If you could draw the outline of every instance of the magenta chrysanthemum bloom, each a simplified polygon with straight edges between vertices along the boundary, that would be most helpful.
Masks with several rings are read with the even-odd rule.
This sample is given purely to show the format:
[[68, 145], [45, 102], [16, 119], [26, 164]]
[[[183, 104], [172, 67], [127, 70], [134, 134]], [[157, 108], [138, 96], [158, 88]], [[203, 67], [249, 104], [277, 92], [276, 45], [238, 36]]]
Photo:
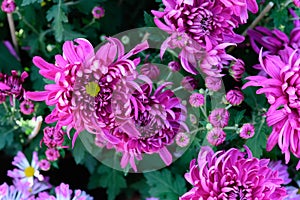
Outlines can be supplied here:
[[[227, 8], [219, 1], [191, 0], [182, 0], [178, 1], [172, 0], [164, 0], [163, 2], [166, 7], [163, 12], [155, 11], [151, 12], [157, 17], [153, 20], [159, 28], [168, 33], [171, 34], [175, 32], [183, 32], [188, 34], [188, 36], [202, 45], [205, 46], [207, 40], [210, 40], [213, 45], [217, 45], [220, 42], [230, 42], [234, 41], [241, 42], [243, 39], [243, 37], [238, 35], [233, 32], [233, 28], [237, 27], [238, 24], [236, 20], [232, 17], [233, 11], [231, 8]], [[159, 18], [163, 19], [165, 23], [161, 22]]]
[[202, 147], [197, 159], [192, 160], [190, 164], [190, 171], [184, 175], [188, 182], [193, 185], [193, 188], [182, 196], [179, 200], [189, 200], [238, 199], [248, 200], [252, 199], [263, 200], [283, 200], [286, 195], [286, 191], [284, 187], [282, 187], [283, 181], [278, 175], [278, 172], [273, 170], [268, 167], [269, 160], [265, 159], [260, 159], [253, 157], [251, 152], [246, 146], [246, 154], [237, 149], [233, 148], [226, 151], [219, 151], [215, 153], [213, 151], [210, 147], [204, 146], [206, 147]]
[[45, 159], [41, 160], [40, 159], [39, 165], [40, 169], [44, 171], [48, 171], [50, 169], [51, 165], [49, 161]]
[[235, 106], [239, 105], [243, 102], [244, 98], [244, 96], [242, 92], [238, 89], [234, 89], [229, 91], [226, 93], [226, 99], [231, 105]]
[[[300, 127], [299, 117], [300, 119], [300, 103], [299, 99], [300, 89], [299, 90], [300, 76], [299, 66], [300, 60], [300, 54], [299, 50], [294, 50], [288, 47], [287, 46], [284, 50], [280, 51], [278, 56], [274, 55], [268, 55], [263, 58], [261, 51], [259, 57], [260, 63], [263, 69], [269, 76], [269, 78], [261, 76], [253, 76], [247, 77], [248, 82], [242, 87], [244, 88], [251, 86], [259, 86], [263, 88], [257, 90], [257, 94], [265, 94], [270, 106], [266, 115], [267, 124], [273, 128], [272, 132], [268, 139], [266, 150], [271, 151], [277, 143], [285, 157], [286, 164], [290, 159], [290, 152], [294, 154], [298, 158], [300, 158], [300, 147], [299, 143], [300, 137], [299, 131]], [[300, 169], [300, 162], [298, 162], [297, 169]]]
[[234, 79], [236, 81], [240, 81], [245, 71], [244, 63], [241, 59], [237, 59], [235, 63], [230, 66], [229, 73]]
[[23, 88], [23, 84], [25, 80], [28, 76], [28, 74], [27, 72], [23, 72], [20, 76], [18, 75], [17, 71], [13, 70], [12, 69], [10, 77], [9, 75], [0, 73], [0, 93], [11, 97], [11, 104], [12, 102], [12, 96], [15, 96], [17, 99], [22, 100], [24, 99], [25, 93], [25, 89]]
[[300, 0], [293, 0], [294, 5], [299, 8], [300, 8]]
[[29, 100], [25, 100], [21, 102], [20, 105], [20, 110], [23, 114], [28, 115], [32, 114], [34, 111], [34, 104]]
[[191, 105], [191, 106], [195, 107], [199, 107], [204, 105], [205, 102], [204, 95], [199, 93], [196, 93], [192, 94], [189, 98], [189, 102]]
[[181, 67], [179, 62], [175, 61], [172, 61], [168, 63], [168, 67], [172, 70], [171, 71], [175, 72], [179, 71]]
[[[154, 90], [151, 82], [141, 85], [140, 90], [142, 91], [136, 90], [131, 94], [130, 93], [132, 110], [129, 116], [120, 120], [120, 119], [116, 121], [116, 126], [112, 129], [103, 129], [104, 133], [110, 144], [114, 144], [115, 150], [122, 152], [121, 167], [125, 168], [129, 162], [131, 166], [135, 171], [137, 171], [135, 159], [142, 160], [142, 154], [149, 154], [158, 153], [166, 165], [170, 165], [172, 161], [172, 156], [166, 147], [172, 144], [177, 133], [181, 132], [187, 132], [188, 128], [184, 123], [186, 116], [186, 108], [180, 103], [180, 99], [174, 96], [174, 93], [170, 90], [164, 88], [172, 83], [165, 83]], [[98, 134], [95, 138], [99, 141], [104, 141], [100, 137], [102, 136]]]
[[140, 72], [141, 74], [146, 76], [152, 80], [156, 80], [160, 75], [160, 71], [158, 67], [156, 65], [149, 63], [147, 63], [141, 66], [143, 67], [140, 68]]
[[97, 6], [93, 8], [92, 12], [93, 16], [95, 19], [99, 19], [103, 17], [104, 17], [105, 13], [105, 12], [104, 8], [100, 6]]
[[194, 90], [198, 87], [198, 83], [196, 79], [190, 76], [186, 76], [182, 79], [181, 83], [182, 87], [187, 90], [189, 91], [193, 91]]
[[58, 130], [54, 127], [45, 127], [43, 131], [44, 132], [44, 136], [41, 142], [43, 142], [48, 148], [61, 147], [64, 141], [64, 137], [65, 133], [60, 129]]
[[56, 161], [60, 156], [60, 154], [58, 150], [54, 148], [51, 148], [47, 149], [45, 153], [47, 160], [52, 161]]
[[38, 92], [28, 92], [27, 94], [30, 99], [38, 101], [46, 101], [46, 105], [55, 106], [51, 114], [46, 117], [46, 123], [52, 123], [57, 122], [57, 127], [67, 126], [68, 133], [74, 127], [76, 132], [73, 138], [73, 146], [77, 136], [81, 131], [86, 130], [92, 133], [102, 133], [102, 128], [109, 127], [113, 127], [114, 116], [111, 111], [110, 102], [113, 92], [116, 88], [116, 84], [119, 83], [121, 78], [132, 75], [140, 60], [139, 58], [131, 60], [128, 58], [149, 47], [146, 41], [138, 45], [125, 55], [124, 47], [119, 40], [112, 38], [107, 38], [108, 42], [102, 46], [95, 53], [91, 44], [86, 39], [75, 39], [76, 45], [71, 41], [65, 42], [63, 46], [63, 56], [57, 54], [55, 65], [48, 63], [39, 57], [33, 57], [34, 64], [40, 68], [40, 74], [46, 78], [55, 81], [55, 84], [49, 84], [45, 86], [46, 91]]
[[240, 137], [246, 139], [252, 138], [253, 137], [255, 133], [255, 129], [254, 125], [250, 123], [246, 123], [245, 125], [244, 123], [239, 132]]
[[3, 0], [1, 6], [2, 11], [7, 13], [11, 13], [15, 11], [16, 7], [15, 1], [13, 0]]
[[177, 134], [175, 140], [177, 145], [181, 147], [185, 147], [189, 145], [190, 139], [188, 135], [185, 133], [181, 132]]
[[215, 127], [223, 128], [224, 127], [228, 125], [229, 117], [229, 112], [224, 108], [217, 108], [212, 111], [208, 117], [209, 122]]
[[214, 146], [217, 146], [221, 144], [225, 141], [226, 137], [226, 133], [220, 128], [214, 128], [207, 133], [207, 137], [206, 137], [209, 143]]
[[220, 90], [222, 86], [222, 80], [221, 78], [208, 76], [208, 77], [205, 78], [205, 84], [207, 88], [211, 91], [212, 91], [216, 92]]
[[278, 176], [283, 179], [283, 184], [288, 184], [292, 181], [289, 177], [288, 168], [288, 166], [281, 163], [283, 162], [279, 160], [280, 161], [270, 161], [268, 167], [274, 171], [278, 171]]
[[48, 192], [43, 192], [39, 193], [39, 196], [35, 199], [38, 200], [93, 200], [93, 198], [84, 191], [79, 190], [71, 191], [73, 190], [69, 189], [69, 185], [64, 183], [61, 183], [60, 185], [55, 188], [55, 196], [53, 196], [47, 193]]
[[18, 167], [18, 169], [10, 170], [8, 170], [7, 174], [8, 176], [19, 180], [23, 183], [29, 183], [31, 187], [32, 186], [34, 181], [34, 177], [39, 178], [37, 179], [41, 181], [45, 178], [40, 174], [39, 169], [39, 162], [37, 152], [33, 152], [33, 154], [31, 164], [28, 161], [23, 153], [19, 151], [15, 157], [12, 163], [14, 166]]

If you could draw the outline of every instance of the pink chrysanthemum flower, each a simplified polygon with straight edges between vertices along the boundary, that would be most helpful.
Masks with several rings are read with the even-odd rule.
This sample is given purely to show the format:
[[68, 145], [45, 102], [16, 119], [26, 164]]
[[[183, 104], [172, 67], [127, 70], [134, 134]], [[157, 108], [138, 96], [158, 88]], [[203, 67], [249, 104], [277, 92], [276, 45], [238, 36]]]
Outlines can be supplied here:
[[195, 90], [198, 86], [198, 81], [194, 78], [190, 76], [186, 76], [182, 79], [181, 83], [182, 87], [187, 90], [190, 91], [191, 91]]
[[[253, 76], [247, 77], [248, 82], [242, 87], [244, 88], [251, 86], [259, 86], [263, 88], [257, 90], [257, 94], [265, 94], [270, 106], [266, 115], [267, 124], [273, 128], [272, 132], [268, 139], [266, 150], [271, 151], [277, 143], [285, 157], [286, 164], [290, 159], [290, 152], [299, 159], [300, 157], [300, 146], [299, 144], [300, 136], [299, 132], [300, 126], [299, 120], [300, 116], [300, 103], [299, 99], [300, 91], [299, 85], [300, 81], [300, 73], [299, 69], [300, 61], [300, 54], [299, 50], [294, 50], [288, 47], [283, 50], [279, 51], [279, 55], [268, 55], [263, 58], [261, 51], [259, 57], [260, 63], [263, 69], [269, 76], [269, 78], [261, 76]], [[296, 168], [300, 169], [300, 160]]]
[[205, 79], [205, 84], [207, 88], [211, 91], [212, 91], [216, 92], [220, 90], [222, 86], [222, 79], [217, 77], [215, 77], [207, 76]]
[[29, 100], [25, 100], [21, 102], [20, 105], [20, 110], [23, 114], [28, 115], [32, 114], [34, 111], [34, 104]]
[[300, 8], [300, 0], [293, 0], [294, 5], [299, 8]]
[[189, 145], [190, 141], [190, 140], [189, 136], [185, 133], [181, 132], [177, 134], [175, 140], [177, 145], [181, 147], [185, 147]]
[[[181, 132], [187, 132], [188, 128], [184, 123], [186, 116], [186, 108], [180, 103], [180, 99], [174, 96], [174, 93], [170, 90], [164, 88], [172, 83], [165, 83], [157, 88], [156, 90], [152, 88], [152, 82], [149, 82], [140, 86], [141, 91], [137, 90], [130, 94], [131, 100], [131, 105], [132, 109], [130, 115], [122, 119], [118, 119], [117, 121], [116, 127], [110, 130], [104, 129], [105, 135], [109, 142], [109, 144], [113, 144], [117, 151], [121, 151], [123, 155], [121, 161], [121, 167], [125, 168], [129, 162], [131, 166], [137, 172], [137, 168], [135, 163], [135, 159], [141, 160], [144, 153], [149, 154], [158, 153], [166, 165], [170, 165], [172, 161], [172, 154], [168, 151], [167, 146], [172, 144], [177, 133]], [[101, 142], [100, 135], [98, 134], [96, 139]]]
[[238, 59], [230, 66], [229, 73], [234, 79], [236, 81], [240, 81], [245, 71], [244, 62], [240, 59]]
[[229, 117], [229, 112], [224, 108], [217, 108], [212, 111], [208, 117], [209, 122], [215, 127], [223, 128], [224, 127], [228, 125]]
[[278, 171], [278, 176], [283, 179], [283, 184], [288, 184], [292, 181], [289, 177], [288, 168], [288, 166], [281, 163], [283, 162], [280, 160], [278, 161], [270, 161], [268, 167], [274, 171]]
[[51, 165], [49, 161], [45, 159], [41, 160], [40, 159], [39, 165], [40, 169], [44, 171], [48, 171], [50, 169]]
[[45, 86], [46, 91], [38, 92], [28, 92], [27, 94], [30, 99], [38, 101], [46, 101], [46, 105], [55, 106], [51, 114], [46, 117], [45, 122], [50, 123], [57, 122], [57, 127], [67, 126], [68, 133], [73, 128], [77, 129], [73, 139], [73, 146], [77, 136], [81, 131], [86, 130], [92, 133], [100, 133], [105, 126], [114, 127], [113, 123], [114, 117], [109, 109], [109, 102], [117, 84], [122, 77], [128, 76], [133, 73], [136, 67], [139, 63], [140, 59], [136, 59], [130, 60], [129, 57], [138, 53], [149, 46], [146, 41], [138, 45], [125, 55], [124, 47], [119, 40], [112, 38], [107, 38], [108, 42], [102, 46], [95, 53], [91, 44], [86, 39], [75, 39], [76, 45], [71, 41], [65, 42], [63, 46], [63, 56], [57, 54], [55, 65], [48, 63], [39, 57], [33, 57], [34, 64], [40, 68], [40, 74], [46, 78], [55, 81], [55, 84], [49, 84]]
[[39, 196], [35, 199], [38, 200], [93, 200], [93, 198], [84, 191], [78, 190], [73, 191], [69, 189], [69, 185], [64, 183], [61, 183], [60, 185], [55, 188], [55, 196], [53, 196], [47, 193], [48, 192], [43, 192], [39, 193]]
[[104, 8], [100, 6], [97, 6], [93, 8], [92, 12], [93, 16], [95, 19], [99, 19], [103, 17], [104, 17], [105, 13], [105, 12]]
[[191, 105], [191, 106], [195, 107], [199, 107], [204, 105], [205, 102], [204, 95], [199, 93], [196, 93], [192, 94], [189, 98], [189, 102]]
[[220, 128], [214, 128], [208, 132], [207, 135], [207, 139], [210, 144], [214, 146], [218, 146], [224, 142], [226, 138], [226, 133]]
[[218, 199], [240, 199], [247, 200], [251, 199], [268, 200], [283, 200], [286, 194], [286, 189], [280, 185], [283, 184], [283, 180], [278, 176], [278, 172], [273, 170], [268, 167], [269, 160], [265, 159], [260, 159], [253, 157], [251, 152], [246, 146], [246, 154], [237, 149], [233, 148], [226, 151], [219, 151], [215, 153], [213, 151], [210, 147], [204, 146], [206, 147], [202, 147], [197, 159], [192, 160], [190, 164], [190, 171], [184, 175], [188, 182], [193, 185], [193, 188], [182, 196], [179, 200], [195, 200]]
[[58, 150], [54, 148], [51, 148], [47, 149], [45, 153], [47, 160], [52, 161], [56, 161], [60, 156], [60, 154]]
[[[178, 1], [172, 0], [164, 0], [163, 2], [166, 7], [163, 12], [155, 11], [151, 12], [157, 17], [153, 20], [159, 28], [168, 33], [171, 34], [175, 32], [183, 32], [187, 33], [189, 37], [196, 41], [200, 44], [204, 46], [207, 40], [210, 40], [215, 46], [220, 42], [230, 42], [234, 41], [241, 42], [243, 39], [243, 37], [238, 35], [233, 32], [233, 28], [237, 27], [238, 23], [232, 16], [233, 12], [231, 8], [227, 8], [219, 1], [191, 0], [182, 0]], [[161, 22], [159, 18], [163, 19], [165, 23]]]
[[156, 65], [149, 63], [145, 63], [147, 64], [142, 65], [140, 69], [140, 72], [141, 74], [146, 76], [152, 80], [156, 80], [160, 75], [160, 71], [158, 67]]
[[240, 137], [244, 139], [248, 139], [253, 137], [255, 133], [255, 129], [254, 125], [250, 123], [246, 123], [245, 125], [244, 123], [239, 132]]
[[18, 167], [18, 169], [10, 170], [8, 171], [7, 175], [15, 179], [19, 179], [22, 183], [29, 183], [31, 187], [32, 186], [34, 182], [34, 177], [41, 181], [45, 178], [40, 174], [39, 169], [39, 162], [37, 152], [33, 152], [31, 164], [28, 161], [23, 153], [19, 151], [15, 157], [12, 163], [14, 166]]
[[58, 130], [54, 127], [45, 127], [43, 131], [44, 131], [44, 136], [41, 142], [43, 142], [48, 148], [61, 147], [64, 141], [64, 137], [65, 133], [60, 129]]
[[1, 5], [1, 9], [3, 12], [10, 13], [14, 12], [16, 8], [16, 5], [14, 0], [3, 0]]
[[168, 63], [168, 67], [172, 70], [170, 71], [177, 72], [179, 71], [181, 67], [179, 62], [175, 61], [172, 61]]
[[11, 100], [11, 104], [12, 102], [12, 97], [15, 96], [15, 98], [20, 99], [18, 100], [23, 100], [25, 96], [25, 89], [23, 88], [23, 84], [25, 80], [28, 76], [28, 74], [27, 72], [23, 72], [20, 76], [18, 75], [17, 71], [13, 70], [12, 69], [10, 77], [9, 75], [0, 73], [0, 93], [4, 94], [2, 95], [10, 96]]
[[239, 105], [243, 102], [244, 98], [244, 96], [242, 92], [238, 89], [234, 89], [229, 91], [226, 93], [226, 99], [231, 105], [235, 106]]

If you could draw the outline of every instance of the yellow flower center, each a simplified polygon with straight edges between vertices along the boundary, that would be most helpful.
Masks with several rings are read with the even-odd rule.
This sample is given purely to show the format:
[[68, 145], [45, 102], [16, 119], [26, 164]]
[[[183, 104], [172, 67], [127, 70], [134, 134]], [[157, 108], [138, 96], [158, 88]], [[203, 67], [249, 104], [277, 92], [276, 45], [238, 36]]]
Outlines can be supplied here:
[[26, 177], [30, 177], [34, 176], [35, 169], [33, 167], [29, 166], [30, 167], [27, 167], [24, 171]]
[[85, 87], [87, 94], [88, 94], [93, 97], [96, 97], [100, 91], [100, 89], [99, 85], [95, 82], [89, 82]]

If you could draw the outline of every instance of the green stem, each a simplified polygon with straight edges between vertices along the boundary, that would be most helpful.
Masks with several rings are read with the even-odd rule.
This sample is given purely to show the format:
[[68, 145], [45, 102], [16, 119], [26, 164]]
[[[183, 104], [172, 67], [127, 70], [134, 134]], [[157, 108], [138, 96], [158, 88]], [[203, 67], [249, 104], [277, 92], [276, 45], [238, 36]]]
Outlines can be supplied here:
[[17, 14], [20, 20], [22, 20], [25, 25], [29, 27], [27, 28], [30, 28], [35, 34], [39, 35], [39, 32], [33, 27], [34, 26], [30, 24], [26, 19], [26, 18], [23, 17], [20, 12], [16, 11], [15, 13]]
[[11, 36], [15, 51], [16, 51], [17, 55], [19, 55], [19, 50], [16, 36], [15, 31], [16, 33], [14, 21], [12, 15], [12, 13], [7, 13], [7, 17], [9, 25], [10, 31]]
[[223, 130], [235, 130], [235, 132], [238, 128], [237, 127], [229, 126], [228, 127], [224, 127]]

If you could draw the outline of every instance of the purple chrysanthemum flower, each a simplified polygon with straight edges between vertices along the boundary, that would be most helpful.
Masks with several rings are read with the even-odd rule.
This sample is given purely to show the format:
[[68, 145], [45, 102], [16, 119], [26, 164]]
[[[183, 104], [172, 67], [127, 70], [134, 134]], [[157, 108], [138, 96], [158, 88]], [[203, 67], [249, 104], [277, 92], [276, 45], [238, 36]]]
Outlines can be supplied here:
[[[174, 96], [174, 93], [170, 90], [164, 88], [172, 83], [166, 83], [160, 86], [155, 91], [152, 87], [152, 82], [148, 82], [140, 86], [141, 91], [137, 90], [130, 94], [130, 102], [132, 109], [129, 116], [121, 118], [117, 115], [116, 126], [111, 129], [103, 129], [104, 133], [110, 144], [113, 144], [117, 151], [121, 151], [123, 155], [121, 162], [121, 167], [124, 168], [129, 163], [136, 172], [137, 170], [135, 163], [135, 158], [141, 161], [143, 153], [148, 154], [158, 153], [166, 165], [170, 165], [172, 161], [172, 156], [166, 147], [173, 143], [176, 134], [182, 131], [187, 133], [188, 129], [184, 122], [186, 115], [186, 111], [184, 106], [180, 103], [180, 99]], [[101, 135], [97, 134], [98, 140]], [[120, 105], [118, 102], [113, 105]], [[115, 113], [119, 110], [118, 108]]]
[[253, 137], [255, 133], [255, 129], [254, 125], [250, 123], [246, 123], [245, 125], [244, 123], [239, 132], [240, 137], [244, 139], [248, 139]]
[[185, 133], [181, 132], [177, 134], [175, 140], [177, 145], [181, 147], [185, 147], [189, 145], [190, 141], [190, 140], [189, 136]]
[[45, 159], [41, 160], [40, 159], [39, 165], [40, 169], [44, 171], [48, 171], [50, 169], [51, 165], [49, 161]]
[[238, 59], [230, 66], [229, 73], [234, 79], [236, 81], [240, 81], [245, 71], [244, 62], [240, 59]]
[[204, 146], [206, 147], [202, 147], [197, 159], [192, 160], [190, 164], [190, 171], [184, 175], [188, 182], [193, 185], [193, 188], [182, 196], [179, 200], [195, 200], [218, 199], [240, 199], [247, 200], [251, 199], [268, 200], [282, 200], [286, 195], [286, 189], [280, 185], [283, 184], [283, 180], [278, 176], [278, 172], [273, 170], [268, 167], [269, 160], [265, 159], [260, 159], [253, 157], [251, 152], [246, 146], [246, 154], [237, 149], [233, 148], [226, 151], [219, 151], [215, 153], [213, 151], [210, 147]]
[[23, 114], [28, 115], [32, 114], [34, 111], [34, 105], [32, 101], [28, 100], [25, 100], [21, 102], [20, 105], [20, 110]]
[[274, 171], [277, 171], [278, 172], [278, 176], [283, 179], [283, 184], [288, 184], [292, 181], [289, 177], [288, 168], [288, 166], [281, 163], [283, 162], [280, 160], [278, 161], [270, 161], [268, 167]]
[[3, 200], [22, 200], [26, 199], [30, 200], [30, 192], [26, 190], [28, 189], [25, 187], [17, 187], [13, 185], [10, 186], [6, 184], [8, 183], [2, 183], [4, 184], [0, 185], [0, 199]]
[[45, 122], [50, 123], [57, 122], [57, 127], [67, 126], [68, 133], [74, 127], [76, 132], [73, 138], [73, 145], [78, 135], [81, 131], [86, 130], [92, 133], [102, 133], [102, 128], [109, 127], [113, 127], [114, 119], [113, 113], [110, 110], [110, 101], [113, 92], [116, 88], [116, 84], [119, 83], [121, 78], [133, 75], [136, 67], [140, 61], [139, 57], [130, 61], [129, 57], [138, 53], [148, 47], [148, 43], [146, 41], [136, 46], [129, 52], [125, 55], [124, 47], [119, 40], [112, 38], [107, 38], [108, 42], [102, 46], [95, 53], [91, 44], [86, 39], [75, 39], [76, 45], [71, 41], [65, 42], [63, 46], [63, 56], [59, 55], [56, 56], [56, 65], [48, 63], [39, 57], [34, 57], [33, 61], [40, 69], [40, 74], [46, 78], [55, 81], [55, 84], [50, 84], [45, 86], [46, 91], [40, 92], [28, 92], [27, 94], [30, 99], [38, 101], [46, 101], [46, 105], [55, 105], [55, 107], [50, 115], [47, 116]]
[[205, 102], [204, 95], [199, 93], [196, 93], [192, 94], [189, 98], [189, 102], [191, 105], [191, 106], [195, 107], [199, 107], [204, 105]]
[[226, 99], [231, 105], [235, 106], [239, 105], [243, 102], [244, 98], [244, 96], [242, 92], [238, 89], [234, 89], [229, 91], [226, 93]]
[[186, 76], [182, 79], [181, 83], [182, 87], [189, 91], [193, 91], [194, 90], [198, 87], [198, 83], [196, 79], [190, 76]]
[[149, 63], [145, 63], [147, 64], [142, 65], [140, 69], [140, 72], [141, 74], [146, 76], [152, 80], [156, 80], [160, 75], [160, 71], [158, 67], [156, 65]]
[[300, 0], [293, 0], [294, 5], [299, 8], [300, 8]]
[[60, 185], [55, 188], [55, 196], [53, 196], [47, 193], [48, 192], [43, 192], [39, 193], [39, 196], [35, 199], [38, 200], [93, 200], [93, 198], [84, 191], [78, 190], [73, 191], [69, 189], [69, 185], [64, 183], [61, 183]]
[[[286, 164], [290, 159], [290, 152], [294, 154], [298, 158], [300, 158], [300, 147], [299, 143], [300, 137], [299, 131], [300, 127], [299, 116], [300, 118], [300, 102], [299, 98], [300, 92], [300, 72], [299, 68], [300, 60], [300, 54], [299, 50], [294, 50], [288, 47], [283, 50], [279, 51], [279, 55], [268, 55], [263, 58], [261, 51], [259, 57], [262, 68], [269, 76], [269, 78], [261, 76], [253, 76], [247, 77], [248, 82], [242, 87], [244, 88], [251, 86], [259, 86], [263, 88], [257, 90], [256, 94], [265, 94], [270, 106], [266, 114], [266, 118], [267, 124], [273, 128], [272, 132], [268, 139], [266, 148], [269, 152], [277, 143], [285, 157]], [[296, 168], [300, 169], [300, 160]]]
[[172, 61], [168, 63], [168, 67], [172, 70], [171, 71], [175, 72], [179, 71], [181, 67], [179, 62], [175, 61]]
[[23, 88], [23, 84], [25, 80], [28, 76], [28, 72], [24, 72], [19, 76], [17, 72], [18, 71], [12, 70], [10, 75], [0, 73], [0, 92], [1, 94], [6, 96], [10, 96], [11, 100], [11, 104], [12, 102], [13, 95], [16, 99], [23, 100], [26, 95], [25, 94], [25, 89]]
[[14, 0], [3, 0], [1, 6], [2, 11], [7, 13], [11, 13], [15, 11], [16, 7], [16, 4]]
[[41, 142], [43, 142], [48, 148], [61, 147], [64, 141], [64, 137], [65, 133], [60, 129], [58, 130], [54, 127], [45, 127], [43, 131], [44, 131], [44, 136]]
[[207, 88], [211, 91], [212, 91], [216, 92], [220, 90], [222, 86], [222, 79], [217, 77], [207, 76], [205, 79], [205, 84]]
[[105, 13], [105, 12], [104, 8], [100, 6], [97, 6], [93, 8], [92, 12], [93, 16], [95, 19], [99, 19], [103, 17], [104, 17]]
[[[172, 0], [164, 0], [163, 2], [166, 7], [163, 12], [155, 11], [151, 12], [157, 17], [153, 20], [159, 28], [171, 34], [175, 32], [182, 32], [187, 33], [189, 37], [196, 41], [205, 47], [207, 40], [210, 40], [213, 45], [216, 45], [221, 42], [229, 42], [236, 41], [241, 42], [244, 37], [237, 35], [233, 32], [233, 28], [237, 27], [238, 23], [232, 16], [233, 12], [232, 8], [227, 8], [219, 1], [191, 0], [182, 0], [178, 1]], [[163, 19], [165, 23], [161, 22], [159, 18]]]
[[220, 128], [214, 128], [208, 132], [207, 135], [207, 139], [210, 144], [214, 146], [217, 146], [221, 144], [225, 141], [226, 137], [226, 133]]
[[60, 156], [60, 154], [58, 150], [54, 148], [51, 148], [47, 149], [45, 153], [47, 160], [52, 161], [56, 161]]
[[299, 180], [296, 182], [298, 187], [290, 186], [288, 186], [286, 187], [287, 193], [288, 196], [283, 200], [299, 200], [300, 198], [299, 190], [300, 186], [300, 182]]
[[224, 108], [217, 108], [212, 111], [208, 117], [209, 122], [215, 127], [223, 128], [224, 127], [228, 125], [229, 117], [229, 112]]

